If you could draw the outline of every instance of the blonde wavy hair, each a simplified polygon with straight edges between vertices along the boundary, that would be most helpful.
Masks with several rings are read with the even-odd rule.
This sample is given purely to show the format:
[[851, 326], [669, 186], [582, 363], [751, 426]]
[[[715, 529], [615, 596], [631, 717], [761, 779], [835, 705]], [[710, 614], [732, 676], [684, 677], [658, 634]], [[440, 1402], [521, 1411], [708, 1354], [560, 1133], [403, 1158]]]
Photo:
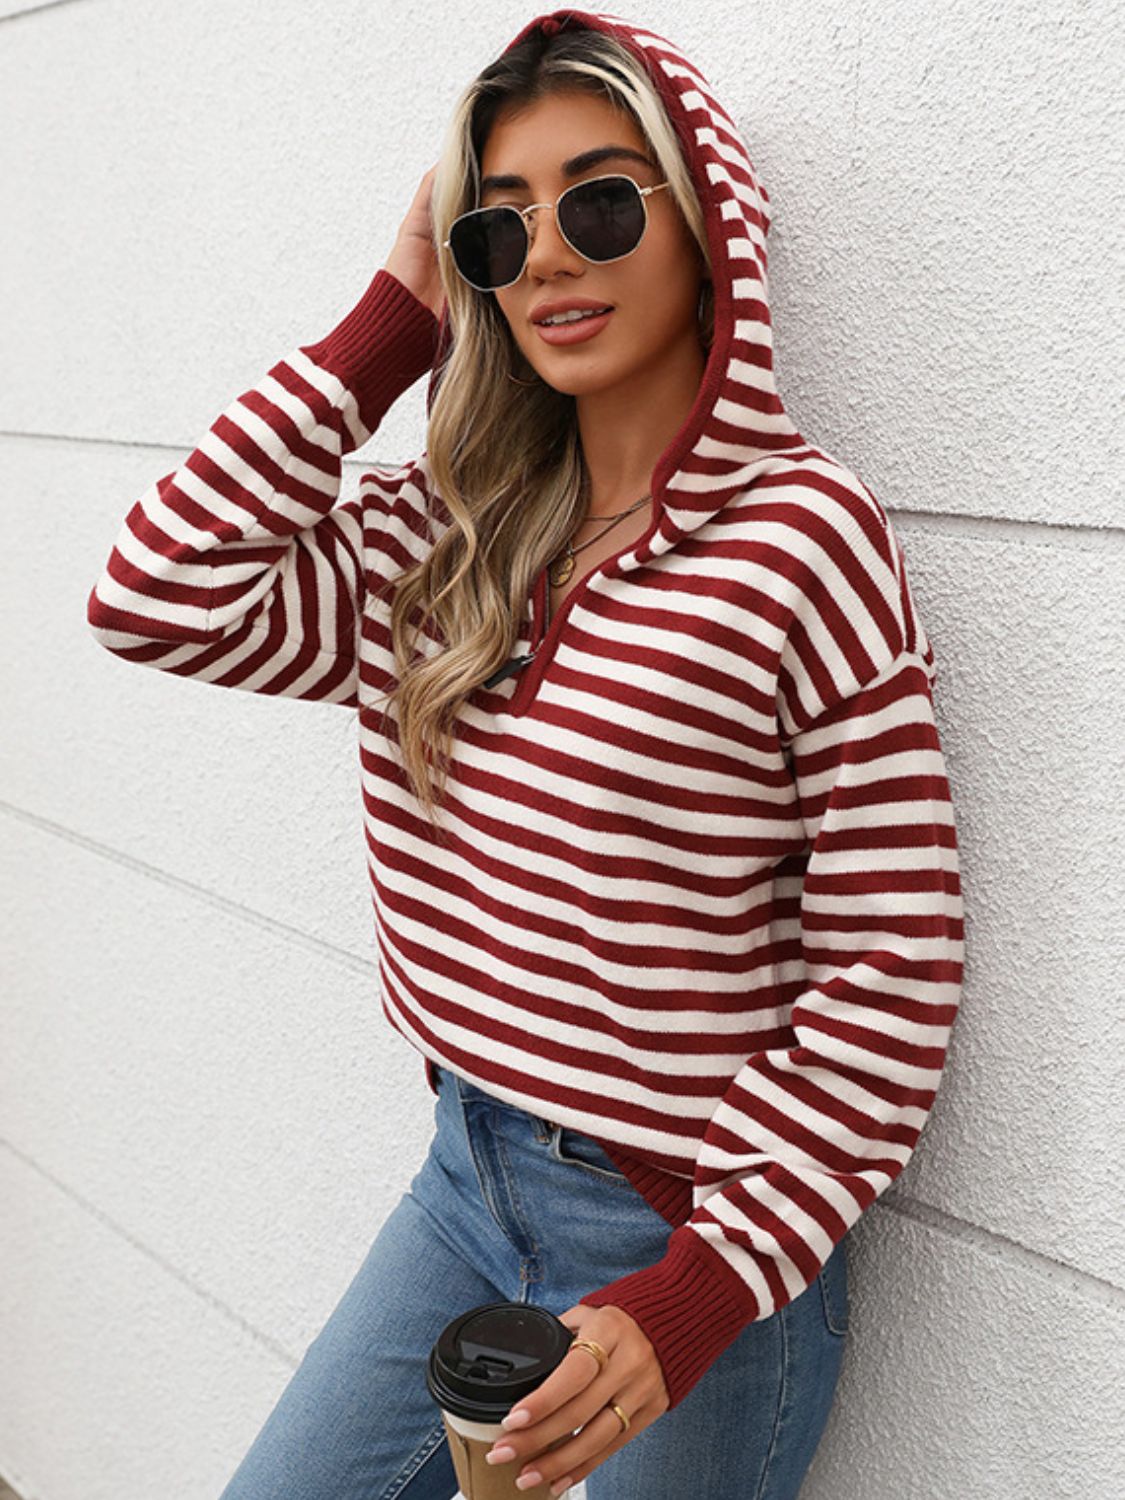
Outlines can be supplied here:
[[[536, 29], [483, 70], [466, 88], [455, 107], [437, 164], [431, 198], [433, 231], [453, 339], [440, 370], [426, 431], [426, 450], [434, 486], [451, 522], [422, 561], [395, 579], [390, 625], [397, 681], [385, 701], [397, 711], [397, 738], [407, 779], [436, 833], [460, 706], [513, 652], [529, 589], [541, 568], [560, 551], [586, 514], [588, 479], [577, 427], [575, 398], [539, 379], [516, 385], [533, 371], [512, 369], [519, 350], [495, 298], [464, 283], [443, 244], [454, 218], [478, 204], [481, 159], [488, 134], [501, 107], [527, 105], [548, 94], [579, 89], [605, 96], [636, 120], [701, 251], [705, 280], [700, 335], [705, 350], [712, 342], [714, 310], [710, 261], [702, 210], [675, 131], [643, 63], [613, 36], [585, 28], [544, 35]], [[428, 627], [441, 649], [418, 652], [418, 635]]]

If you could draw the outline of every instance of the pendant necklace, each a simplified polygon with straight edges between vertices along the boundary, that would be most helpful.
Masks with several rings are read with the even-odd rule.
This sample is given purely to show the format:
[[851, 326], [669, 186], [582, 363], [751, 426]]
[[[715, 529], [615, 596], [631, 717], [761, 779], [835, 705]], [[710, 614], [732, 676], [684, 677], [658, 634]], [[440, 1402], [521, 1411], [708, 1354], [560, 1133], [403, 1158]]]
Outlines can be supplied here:
[[606, 534], [622, 519], [637, 510], [643, 504], [652, 498], [650, 491], [634, 504], [610, 519], [610, 524], [605, 527], [586, 543], [577, 548], [572, 547], [572, 539], [568, 540], [564, 554], [550, 563], [548, 571], [551, 583], [556, 586], [563, 584], [570, 578], [574, 570], [576, 555]]

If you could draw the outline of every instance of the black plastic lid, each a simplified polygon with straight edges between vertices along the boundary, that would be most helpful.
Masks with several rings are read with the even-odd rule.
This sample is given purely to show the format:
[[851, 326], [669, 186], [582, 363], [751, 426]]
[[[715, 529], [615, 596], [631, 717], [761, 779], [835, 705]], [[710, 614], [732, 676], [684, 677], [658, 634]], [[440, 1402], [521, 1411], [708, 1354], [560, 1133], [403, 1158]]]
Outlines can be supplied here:
[[539, 1386], [560, 1363], [576, 1335], [548, 1310], [513, 1301], [503, 1301], [474, 1307], [447, 1324], [430, 1351], [426, 1375], [430, 1395], [440, 1407], [454, 1415], [488, 1424], [498, 1423], [512, 1406]]

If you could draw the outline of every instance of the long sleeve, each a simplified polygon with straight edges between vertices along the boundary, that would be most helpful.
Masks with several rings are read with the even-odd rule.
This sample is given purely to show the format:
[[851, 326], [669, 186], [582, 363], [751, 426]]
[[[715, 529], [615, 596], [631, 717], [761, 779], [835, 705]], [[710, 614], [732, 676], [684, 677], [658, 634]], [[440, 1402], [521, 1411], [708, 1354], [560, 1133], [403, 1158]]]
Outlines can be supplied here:
[[[382, 267], [358, 301], [325, 339], [296, 348], [222, 412], [179, 468], [155, 482], [130, 509], [87, 603], [87, 622], [98, 643], [122, 659], [248, 691], [357, 706], [359, 634], [364, 588], [364, 514], [371, 497], [363, 492], [339, 505], [343, 457], [369, 440], [394, 400], [432, 366], [439, 326], [431, 310]], [[379, 486], [378, 473], [364, 476], [365, 484]]]
[[[911, 604], [897, 540], [887, 526], [870, 573], [855, 567], [856, 555], [836, 544], [836, 561], [860, 585], [868, 602], [844, 622], [823, 579], [813, 584], [781, 657], [778, 692], [779, 719], [807, 837], [807, 861], [799, 909], [804, 981], [790, 1013], [794, 1045], [756, 1052], [738, 1070], [706, 1127], [694, 1173], [692, 1214], [670, 1236], [664, 1258], [581, 1299], [590, 1306], [619, 1305], [639, 1323], [656, 1350], [675, 1407], [747, 1323], [768, 1317], [812, 1284], [837, 1243], [907, 1164], [935, 1099], [959, 1002], [963, 962], [963, 916], [956, 835], [947, 776], [932, 709], [933, 655]], [[856, 554], [871, 541], [856, 533]]]

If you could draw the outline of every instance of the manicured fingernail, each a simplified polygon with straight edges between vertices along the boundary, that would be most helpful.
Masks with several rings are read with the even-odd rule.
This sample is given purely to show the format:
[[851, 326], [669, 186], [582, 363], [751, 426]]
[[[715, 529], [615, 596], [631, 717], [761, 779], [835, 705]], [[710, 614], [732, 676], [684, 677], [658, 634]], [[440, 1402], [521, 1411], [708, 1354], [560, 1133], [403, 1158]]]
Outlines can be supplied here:
[[534, 1486], [542, 1483], [542, 1476], [536, 1471], [532, 1470], [516, 1479], [516, 1487], [521, 1490], [532, 1488]]
[[516, 1456], [513, 1448], [506, 1445], [492, 1448], [485, 1456], [488, 1463], [493, 1464], [511, 1461]]
[[530, 1420], [530, 1413], [527, 1409], [517, 1408], [503, 1418], [501, 1424], [506, 1430], [511, 1430], [525, 1426]]
[[573, 1481], [568, 1475], [567, 1477], [556, 1482], [550, 1489], [551, 1495], [556, 1497], [560, 1495], [569, 1488]]

